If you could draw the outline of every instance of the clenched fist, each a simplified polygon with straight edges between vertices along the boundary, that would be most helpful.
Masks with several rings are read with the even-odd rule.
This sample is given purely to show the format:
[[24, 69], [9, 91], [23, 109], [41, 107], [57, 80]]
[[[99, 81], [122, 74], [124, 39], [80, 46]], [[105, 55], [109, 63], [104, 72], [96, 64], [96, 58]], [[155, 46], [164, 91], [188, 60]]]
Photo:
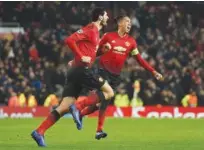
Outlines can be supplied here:
[[164, 79], [162, 75], [163, 74], [158, 73], [160, 72], [154, 71], [153, 74], [156, 79], [160, 81], [163, 81]]

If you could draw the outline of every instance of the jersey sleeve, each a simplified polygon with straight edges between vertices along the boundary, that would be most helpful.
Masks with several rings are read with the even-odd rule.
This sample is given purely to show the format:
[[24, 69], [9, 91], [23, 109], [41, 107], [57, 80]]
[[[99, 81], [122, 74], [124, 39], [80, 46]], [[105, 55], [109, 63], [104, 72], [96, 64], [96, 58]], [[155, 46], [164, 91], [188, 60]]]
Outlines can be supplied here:
[[108, 41], [108, 33], [105, 33], [102, 37], [99, 44], [99, 48], [97, 54], [97, 56], [104, 55], [102, 54], [106, 53], [106, 49], [104, 47], [104, 43], [105, 45]]
[[99, 43], [97, 41], [98, 38], [96, 32], [92, 30], [90, 30], [86, 32], [86, 34], [87, 38], [86, 36], [87, 40], [88, 40], [94, 44], [95, 44]]
[[101, 47], [106, 43], [108, 42], [108, 33], [105, 33], [102, 37], [99, 44], [99, 47]]
[[81, 29], [77, 31], [70, 36], [70, 38], [71, 38], [76, 42], [83, 40], [88, 40], [89, 38], [89, 33], [83, 31], [83, 29]]
[[132, 44], [132, 48], [131, 55], [133, 56], [139, 54], [139, 49], [138, 51], [137, 45], [135, 40], [133, 40]]
[[151, 66], [150, 66], [148, 62], [142, 58], [137, 47], [136, 41], [134, 39], [133, 41], [133, 45], [131, 53], [132, 56], [135, 56], [135, 58], [140, 65], [144, 68], [150, 72], [154, 72], [156, 70]]
[[79, 56], [82, 57], [82, 54], [80, 50], [77, 45], [77, 42], [84, 40], [88, 40], [88, 35], [82, 30], [84, 29], [81, 29], [71, 35], [69, 37], [65, 38], [65, 44], [69, 46], [72, 51]]

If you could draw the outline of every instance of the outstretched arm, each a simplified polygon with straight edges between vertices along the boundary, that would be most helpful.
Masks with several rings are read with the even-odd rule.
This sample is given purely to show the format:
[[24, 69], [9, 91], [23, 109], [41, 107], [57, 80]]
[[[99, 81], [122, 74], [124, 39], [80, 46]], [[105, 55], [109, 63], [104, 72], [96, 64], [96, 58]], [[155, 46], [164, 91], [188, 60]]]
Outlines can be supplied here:
[[132, 51], [132, 55], [136, 57], [135, 58], [140, 65], [147, 70], [153, 74], [157, 80], [163, 80], [163, 76], [152, 67], [147, 61], [142, 58], [137, 48], [136, 48]]

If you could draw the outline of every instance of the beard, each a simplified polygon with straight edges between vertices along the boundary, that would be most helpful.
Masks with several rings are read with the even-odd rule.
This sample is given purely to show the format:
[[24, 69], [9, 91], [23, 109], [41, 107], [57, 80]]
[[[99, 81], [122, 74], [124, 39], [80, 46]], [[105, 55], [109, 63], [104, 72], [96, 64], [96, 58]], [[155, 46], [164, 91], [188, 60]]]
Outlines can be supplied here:
[[106, 21], [101, 21], [100, 25], [104, 27], [105, 26], [107, 26], [107, 21], [105, 22]]

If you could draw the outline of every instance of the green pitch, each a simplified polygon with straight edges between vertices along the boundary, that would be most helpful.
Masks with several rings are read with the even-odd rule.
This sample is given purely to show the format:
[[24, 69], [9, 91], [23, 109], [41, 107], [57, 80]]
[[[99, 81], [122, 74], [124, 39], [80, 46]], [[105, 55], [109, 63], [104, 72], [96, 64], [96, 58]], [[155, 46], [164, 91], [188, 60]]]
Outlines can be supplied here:
[[[45, 149], [54, 150], [204, 150], [204, 120], [196, 120], [186, 119], [188, 120], [173, 119], [169, 120], [165, 119], [161, 120], [153, 119], [150, 120], [146, 119], [107, 119], [106, 121], [105, 130], [108, 134], [108, 138], [98, 141], [94, 139], [96, 124], [96, 119], [84, 119], [84, 128], [82, 131], [78, 131], [75, 127], [75, 125], [71, 119], [62, 119], [52, 128], [47, 132], [45, 140], [48, 147]], [[0, 150], [35, 150], [39, 149], [34, 141], [31, 139], [30, 134], [33, 129], [38, 126], [42, 119], [5, 119], [1, 120], [0, 118]]]

